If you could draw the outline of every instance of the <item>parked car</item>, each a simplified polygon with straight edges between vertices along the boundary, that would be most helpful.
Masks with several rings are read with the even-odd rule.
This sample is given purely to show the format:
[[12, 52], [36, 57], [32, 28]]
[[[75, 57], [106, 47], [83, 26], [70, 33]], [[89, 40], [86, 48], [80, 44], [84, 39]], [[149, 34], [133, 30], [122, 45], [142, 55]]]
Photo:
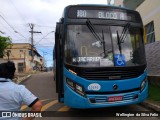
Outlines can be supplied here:
[[33, 70], [40, 71], [40, 68], [38, 66], [34, 66], [33, 69]]
[[44, 72], [48, 72], [48, 71], [47, 67], [44, 67], [43, 70]]

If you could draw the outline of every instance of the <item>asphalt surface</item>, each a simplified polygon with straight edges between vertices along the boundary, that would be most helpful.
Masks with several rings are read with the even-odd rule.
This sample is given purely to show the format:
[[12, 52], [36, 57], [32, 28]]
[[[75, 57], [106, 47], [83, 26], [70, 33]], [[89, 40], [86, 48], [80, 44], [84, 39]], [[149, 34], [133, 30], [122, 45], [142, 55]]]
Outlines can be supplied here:
[[[48, 116], [46, 117], [39, 118], [35, 118], [35, 120], [63, 120], [61, 119], [70, 120], [86, 120], [90, 119], [95, 120], [103, 119], [122, 120], [120, 119], [124, 120], [128, 119], [135, 120], [139, 119], [144, 120], [151, 120], [151, 119], [155, 120], [159, 120], [160, 118], [160, 117], [156, 117], [156, 112], [141, 105], [133, 105], [117, 107], [104, 108], [96, 109], [81, 110], [77, 109], [73, 109], [66, 106], [62, 103], [58, 103], [56, 91], [55, 93], [55, 82], [53, 79], [53, 73], [51, 72], [46, 72], [44, 73], [40, 73], [33, 75], [29, 78], [20, 83], [20, 84], [24, 84], [27, 88], [41, 100], [42, 100], [43, 104], [42, 112], [47, 112]], [[25, 106], [22, 106], [22, 110], [24, 111], [28, 111], [30, 109]], [[139, 115], [142, 117], [135, 117]], [[130, 117], [133, 115], [134, 115], [134, 117]], [[48, 111], [52, 111], [53, 112], [48, 112]], [[87, 114], [89, 116], [87, 117], [86, 117]], [[55, 115], [59, 114], [58, 115], [58, 116]], [[157, 115], [160, 116], [160, 114]], [[84, 115], [85, 115], [85, 117], [83, 117]], [[57, 114], [54, 113], [56, 112]], [[61, 114], [64, 113], [66, 114]], [[150, 117], [153, 116], [155, 117]], [[149, 114], [149, 118], [148, 116]]]

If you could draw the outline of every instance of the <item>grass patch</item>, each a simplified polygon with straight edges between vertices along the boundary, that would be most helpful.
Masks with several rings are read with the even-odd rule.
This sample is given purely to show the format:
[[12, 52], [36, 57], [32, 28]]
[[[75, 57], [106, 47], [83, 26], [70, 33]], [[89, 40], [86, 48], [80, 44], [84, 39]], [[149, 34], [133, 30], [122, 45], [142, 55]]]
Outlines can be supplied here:
[[148, 99], [153, 101], [160, 102], [160, 87], [153, 85], [149, 84], [149, 90], [148, 95]]

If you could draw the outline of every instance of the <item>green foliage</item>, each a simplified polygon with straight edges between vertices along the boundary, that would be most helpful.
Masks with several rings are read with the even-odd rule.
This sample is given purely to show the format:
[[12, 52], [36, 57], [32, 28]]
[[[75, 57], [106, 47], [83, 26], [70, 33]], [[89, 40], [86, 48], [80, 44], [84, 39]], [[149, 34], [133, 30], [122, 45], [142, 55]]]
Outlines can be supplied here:
[[157, 86], [149, 84], [149, 97], [148, 95], [149, 100], [160, 102], [160, 88]]
[[0, 36], [0, 57], [1, 59], [4, 55], [4, 50], [10, 45], [12, 45], [11, 39], [8, 37], [4, 37]]

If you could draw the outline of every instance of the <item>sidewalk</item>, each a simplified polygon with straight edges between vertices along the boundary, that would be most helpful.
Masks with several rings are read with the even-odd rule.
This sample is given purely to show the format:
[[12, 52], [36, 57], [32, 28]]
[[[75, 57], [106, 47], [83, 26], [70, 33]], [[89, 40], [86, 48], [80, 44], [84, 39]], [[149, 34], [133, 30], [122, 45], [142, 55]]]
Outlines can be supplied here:
[[160, 112], [160, 103], [151, 101], [149, 100], [147, 100], [142, 103], [139, 104], [154, 111], [159, 112]]
[[[156, 112], [160, 112], [160, 101], [158, 104], [158, 102], [150, 101], [152, 100], [147, 100], [142, 103], [139, 104], [141, 105]], [[22, 83], [21, 82], [26, 80], [31, 77], [31, 74], [27, 75], [21, 75], [17, 77], [17, 79], [13, 80], [18, 84]]]
[[15, 73], [15, 79], [14, 77], [13, 81], [18, 84], [25, 80], [26, 80], [32, 76], [32, 74], [36, 74], [40, 72], [38, 71], [33, 71], [29, 73]]
[[28, 75], [24, 74], [16, 74], [18, 75], [14, 75], [17, 76], [12, 80], [16, 83], [19, 84], [23, 81], [26, 80], [31, 77], [31, 74]]

